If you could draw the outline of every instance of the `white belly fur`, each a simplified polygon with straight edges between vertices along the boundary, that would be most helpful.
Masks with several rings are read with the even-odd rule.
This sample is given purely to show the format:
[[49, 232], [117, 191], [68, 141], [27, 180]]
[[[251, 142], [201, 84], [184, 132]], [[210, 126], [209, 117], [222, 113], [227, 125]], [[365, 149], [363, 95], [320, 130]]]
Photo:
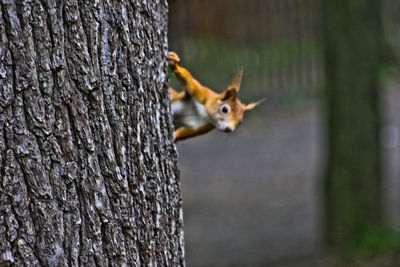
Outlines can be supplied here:
[[172, 110], [174, 118], [174, 123], [176, 128], [185, 127], [191, 128], [193, 129], [197, 129], [211, 122], [207, 111], [205, 107], [191, 98], [180, 102], [172, 103]]

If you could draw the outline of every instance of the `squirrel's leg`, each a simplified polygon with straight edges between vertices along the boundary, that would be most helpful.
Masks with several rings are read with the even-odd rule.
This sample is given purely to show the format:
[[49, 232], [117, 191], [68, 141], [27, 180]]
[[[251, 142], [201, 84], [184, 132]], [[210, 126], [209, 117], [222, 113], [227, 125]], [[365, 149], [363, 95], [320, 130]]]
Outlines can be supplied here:
[[200, 104], [205, 104], [206, 100], [210, 98], [210, 94], [214, 92], [202, 86], [197, 80], [193, 78], [189, 71], [182, 67], [178, 65], [179, 57], [173, 52], [169, 52], [168, 55], [169, 64], [177, 80], [181, 82], [185, 87], [189, 94], [193, 96]]
[[186, 127], [177, 129], [174, 134], [174, 140], [175, 142], [189, 138], [199, 135], [204, 134], [216, 127], [212, 124], [208, 124], [197, 129], [187, 128]]
[[173, 88], [169, 88], [170, 98], [172, 103], [173, 102], [178, 101], [184, 98], [185, 98], [185, 93], [184, 91], [180, 92], [175, 91]]

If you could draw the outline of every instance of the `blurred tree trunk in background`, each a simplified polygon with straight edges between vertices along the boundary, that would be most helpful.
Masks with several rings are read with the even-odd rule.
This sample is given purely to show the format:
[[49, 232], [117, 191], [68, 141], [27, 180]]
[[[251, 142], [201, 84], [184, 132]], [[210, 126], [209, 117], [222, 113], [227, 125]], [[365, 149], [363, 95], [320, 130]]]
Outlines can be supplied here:
[[167, 49], [167, 1], [105, 1], [43, 0], [39, 1], [1, 1], [0, 16], [0, 228], [0, 265], [33, 266], [184, 266], [181, 196], [169, 107], [166, 55]]
[[328, 246], [335, 251], [351, 254], [360, 252], [364, 249], [371, 249], [374, 254], [374, 242], [380, 242], [376, 234], [382, 226], [382, 189], [380, 171], [380, 156], [379, 133], [380, 122], [379, 105], [379, 66], [382, 61], [383, 47], [383, 37], [380, 17], [381, 1], [352, 0], [324, 0], [323, 5], [323, 31], [324, 35], [327, 87], [328, 125], [328, 159], [327, 174], [325, 182], [326, 204], [326, 234]]

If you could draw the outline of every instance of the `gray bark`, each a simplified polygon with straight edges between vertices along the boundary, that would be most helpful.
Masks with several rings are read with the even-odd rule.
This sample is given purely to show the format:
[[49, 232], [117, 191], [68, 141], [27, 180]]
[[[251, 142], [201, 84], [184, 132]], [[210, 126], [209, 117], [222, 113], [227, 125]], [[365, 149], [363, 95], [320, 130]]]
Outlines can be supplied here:
[[0, 265], [55, 266], [177, 266], [184, 265], [181, 195], [169, 106], [166, 54], [167, 50], [167, 0], [116, 1], [102, 0], [98, 1], [56, 0], [24, 1], [2, 0], [0, 4], [0, 192]]

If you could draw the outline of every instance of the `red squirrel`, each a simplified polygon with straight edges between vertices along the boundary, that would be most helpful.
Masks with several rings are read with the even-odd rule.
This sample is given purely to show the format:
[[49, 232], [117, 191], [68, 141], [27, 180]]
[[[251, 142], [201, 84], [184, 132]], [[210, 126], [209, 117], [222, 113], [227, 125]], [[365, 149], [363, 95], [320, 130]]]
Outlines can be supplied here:
[[225, 132], [233, 132], [238, 125], [242, 122], [244, 113], [254, 108], [260, 101], [246, 105], [242, 104], [237, 97], [242, 78], [242, 70], [234, 77], [231, 83], [223, 93], [219, 94], [202, 85], [184, 68], [178, 65], [180, 60], [177, 54], [173, 52], [169, 52], [167, 58], [170, 66], [177, 80], [182, 83], [184, 87], [184, 91], [178, 92], [170, 87], [170, 96], [172, 104], [173, 122], [175, 127], [174, 138], [175, 142], [206, 133], [215, 128]]

